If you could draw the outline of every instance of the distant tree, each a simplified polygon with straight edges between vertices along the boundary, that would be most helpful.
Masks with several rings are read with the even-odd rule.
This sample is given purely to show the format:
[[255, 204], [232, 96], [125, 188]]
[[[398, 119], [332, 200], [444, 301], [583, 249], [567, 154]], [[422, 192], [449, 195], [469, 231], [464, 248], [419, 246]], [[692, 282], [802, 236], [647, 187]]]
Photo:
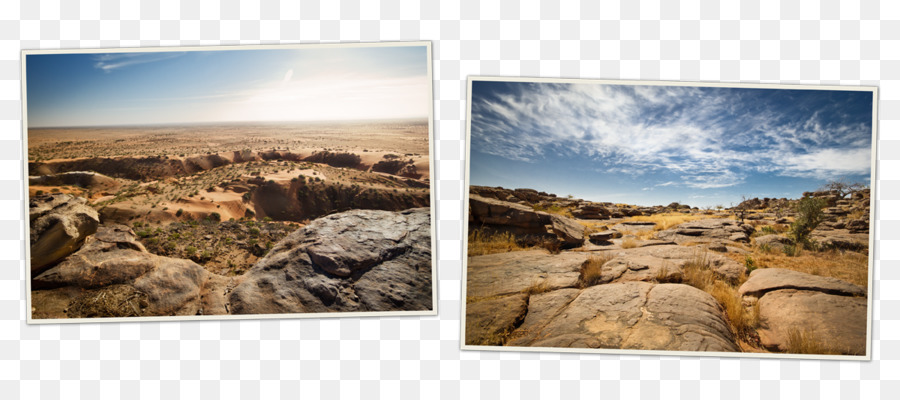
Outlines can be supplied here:
[[842, 177], [836, 180], [832, 180], [821, 186], [819, 190], [824, 191], [836, 191], [841, 198], [845, 198], [849, 195], [860, 190], [867, 188], [867, 185], [859, 182], [850, 182], [845, 178]]

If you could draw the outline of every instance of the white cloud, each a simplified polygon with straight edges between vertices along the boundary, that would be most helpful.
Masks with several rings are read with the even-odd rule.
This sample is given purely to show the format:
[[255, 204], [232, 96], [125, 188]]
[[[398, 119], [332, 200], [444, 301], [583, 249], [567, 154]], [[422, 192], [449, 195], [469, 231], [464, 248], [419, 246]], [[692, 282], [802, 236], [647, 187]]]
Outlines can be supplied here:
[[105, 54], [95, 57], [97, 61], [94, 66], [108, 73], [121, 68], [133, 65], [161, 61], [177, 57], [183, 55], [183, 52], [135, 52], [133, 53], [117, 53]]
[[634, 175], [651, 171], [675, 173], [684, 180], [678, 184], [701, 189], [728, 187], [742, 183], [753, 172], [766, 172], [797, 177], [845, 175], [849, 173], [865, 173], [869, 168], [870, 129], [864, 124], [827, 123], [819, 112], [812, 112], [806, 117], [786, 114], [785, 110], [754, 103], [754, 98], [744, 98], [749, 92], [722, 89], [714, 90], [686, 87], [597, 85], [589, 84], [522, 84], [519, 91], [472, 99], [472, 145], [487, 153], [515, 160], [538, 162], [547, 154], [557, 151], [563, 155], [594, 157], [608, 172], [620, 169]]

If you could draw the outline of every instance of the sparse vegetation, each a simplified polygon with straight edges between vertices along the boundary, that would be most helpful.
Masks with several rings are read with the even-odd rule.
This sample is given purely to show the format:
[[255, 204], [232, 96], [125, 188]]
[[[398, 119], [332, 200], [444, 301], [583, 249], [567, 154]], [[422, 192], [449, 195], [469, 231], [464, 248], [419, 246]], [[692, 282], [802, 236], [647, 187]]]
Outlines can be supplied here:
[[610, 252], [604, 252], [597, 254], [592, 254], [584, 264], [582, 264], [579, 277], [579, 286], [583, 288], [598, 284], [602, 274], [602, 266], [606, 263], [614, 258], [613, 254]]
[[468, 237], [467, 252], [468, 256], [473, 256], [507, 252], [512, 251], [525, 250], [526, 248], [518, 244], [515, 239], [514, 235], [508, 232], [497, 233], [483, 228], [471, 230]]
[[797, 216], [791, 225], [790, 232], [790, 236], [796, 246], [809, 247], [811, 244], [809, 238], [810, 233], [822, 222], [824, 215], [822, 211], [825, 205], [825, 201], [820, 198], [806, 197], [798, 201], [796, 208]]

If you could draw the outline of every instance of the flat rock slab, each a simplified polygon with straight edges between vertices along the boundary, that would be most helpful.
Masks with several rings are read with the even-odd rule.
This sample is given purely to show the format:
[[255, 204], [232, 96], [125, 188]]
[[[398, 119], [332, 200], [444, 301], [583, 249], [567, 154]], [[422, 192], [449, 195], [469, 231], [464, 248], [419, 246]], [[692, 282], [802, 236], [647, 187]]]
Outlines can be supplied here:
[[565, 252], [554, 255], [549, 254], [542, 250], [529, 250], [469, 257], [467, 264], [467, 278], [466, 293], [467, 297], [481, 298], [518, 293], [537, 283], [545, 283], [551, 289], [556, 289], [577, 286], [581, 268], [588, 258], [588, 253], [576, 252]]
[[661, 231], [657, 234], [658, 238], [673, 241], [680, 244], [690, 242], [704, 242], [719, 241], [723, 240], [737, 242], [749, 242], [749, 234], [753, 232], [754, 228], [749, 225], [742, 225], [737, 221], [729, 219], [713, 218], [687, 222], [667, 230]]
[[508, 296], [466, 303], [465, 340], [466, 345], [482, 345], [495, 346], [503, 344], [507, 335], [521, 323], [527, 312], [528, 296], [524, 294], [516, 294]]
[[527, 315], [522, 325], [512, 333], [508, 346], [630, 349], [686, 351], [739, 351], [717, 302], [708, 294], [690, 286], [678, 284], [654, 284], [643, 282], [626, 282], [593, 286], [583, 290], [567, 289], [531, 296]]
[[617, 257], [603, 264], [599, 283], [603, 284], [612, 282], [641, 281], [680, 282], [683, 276], [683, 268], [686, 261], [679, 259], [666, 259], [648, 255], [633, 255]]
[[839, 279], [808, 274], [791, 270], [776, 268], [765, 268], [755, 270], [750, 274], [749, 278], [739, 289], [739, 293], [744, 296], [760, 297], [768, 292], [785, 289], [792, 289], [816, 291], [824, 293], [848, 296], [866, 296], [866, 289], [857, 286]]
[[425, 207], [398, 212], [371, 210], [356, 210], [334, 214], [316, 220], [281, 240], [243, 276], [244, 280], [228, 296], [231, 314], [304, 313], [308, 312], [429, 310], [432, 306], [430, 210]]
[[746, 269], [743, 265], [729, 258], [719, 254], [708, 251], [701, 247], [692, 247], [668, 244], [643, 247], [629, 249], [617, 250], [613, 253], [618, 257], [623, 257], [627, 258], [639, 256], [650, 256], [672, 261], [678, 260], [685, 261], [705, 262], [709, 267], [713, 271], [723, 279], [732, 282], [737, 282]]
[[824, 352], [851, 355], [861, 355], [866, 353], [867, 322], [867, 302], [865, 297], [851, 297], [804, 290], [778, 290], [764, 294], [759, 300], [760, 327], [758, 331], [762, 345], [774, 351], [790, 351], [790, 336], [801, 334], [817, 344]]

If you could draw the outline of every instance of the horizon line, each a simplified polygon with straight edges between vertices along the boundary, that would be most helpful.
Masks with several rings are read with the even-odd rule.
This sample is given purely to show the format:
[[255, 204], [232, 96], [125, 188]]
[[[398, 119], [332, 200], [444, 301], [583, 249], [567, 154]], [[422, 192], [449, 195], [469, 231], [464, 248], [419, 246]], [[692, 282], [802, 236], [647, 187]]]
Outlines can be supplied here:
[[104, 128], [127, 127], [146, 127], [177, 126], [200, 125], [207, 125], [211, 126], [220, 125], [283, 124], [285, 123], [304, 124], [339, 123], [351, 123], [393, 121], [429, 121], [430, 116], [422, 116], [420, 117], [382, 118], [339, 119], [313, 120], [260, 120], [226, 121], [203, 121], [181, 122], [145, 123], [107, 124], [65, 125], [29, 126], [26, 129], [60, 129], [83, 128]]

